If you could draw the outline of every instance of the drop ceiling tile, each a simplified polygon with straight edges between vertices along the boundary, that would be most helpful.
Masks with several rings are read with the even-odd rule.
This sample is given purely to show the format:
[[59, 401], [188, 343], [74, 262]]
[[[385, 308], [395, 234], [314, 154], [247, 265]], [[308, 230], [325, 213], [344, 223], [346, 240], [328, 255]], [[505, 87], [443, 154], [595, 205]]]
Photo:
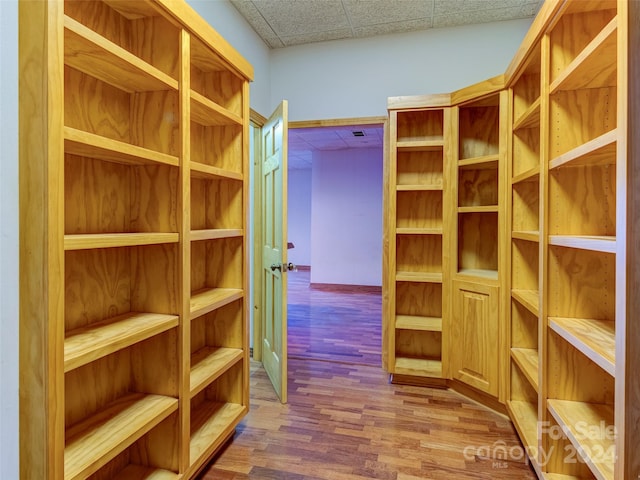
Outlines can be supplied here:
[[286, 46], [291, 46], [310, 43], [353, 38], [352, 32], [350, 28], [345, 28], [343, 29], [324, 32], [320, 32], [304, 34], [280, 37], [285, 45]]
[[499, 9], [461, 12], [454, 14], [440, 15], [434, 16], [434, 27], [444, 27], [484, 23], [514, 19], [518, 18], [522, 18], [521, 11], [521, 7], [511, 7]]
[[361, 38], [396, 33], [403, 33], [407, 32], [425, 30], [432, 27], [432, 17], [427, 18], [400, 22], [387, 23], [354, 28], [355, 37]]
[[409, 21], [417, 19], [430, 17], [433, 9], [433, 0], [342, 0], [354, 28], [380, 24], [404, 21]]
[[[259, 36], [266, 40], [272, 38], [277, 39], [277, 36], [273, 30], [260, 13], [251, 0], [231, 0], [231, 2], [234, 6], [249, 23]], [[267, 43], [271, 43], [268, 40]]]
[[504, 9], [522, 6], [524, 0], [435, 0], [433, 15], [436, 16], [454, 14], [473, 11], [482, 11]]
[[535, 2], [529, 3], [528, 3], [522, 6], [521, 9], [521, 13], [522, 17], [535, 17], [537, 14], [543, 2], [543, 0]]
[[276, 36], [273, 36], [259, 35], [268, 46], [268, 47], [273, 48], [282, 48], [286, 45], [281, 41], [281, 39]]
[[280, 38], [294, 36], [309, 32], [313, 33], [338, 30], [342, 28], [348, 28], [349, 24], [341, 0], [293, 0], [285, 2], [278, 0], [253, 0], [254, 4], [266, 21]]

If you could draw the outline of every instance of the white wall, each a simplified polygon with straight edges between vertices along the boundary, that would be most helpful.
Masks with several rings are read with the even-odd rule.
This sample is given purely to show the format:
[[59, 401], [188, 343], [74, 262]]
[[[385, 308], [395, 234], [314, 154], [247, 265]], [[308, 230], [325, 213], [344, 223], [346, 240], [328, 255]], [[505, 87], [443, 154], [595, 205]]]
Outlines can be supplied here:
[[311, 265], [311, 220], [312, 212], [311, 208], [312, 202], [312, 171], [310, 167], [306, 169], [294, 169], [288, 171], [288, 241], [294, 243], [294, 248], [288, 250], [288, 261], [298, 265], [302, 265], [307, 266]]
[[311, 251], [311, 283], [324, 283], [380, 286], [382, 278], [382, 184], [383, 154], [382, 149], [351, 149], [335, 151], [314, 152], [312, 171], [312, 202], [311, 237], [313, 241]]
[[267, 117], [279, 102], [270, 103], [270, 52], [267, 46], [238, 12], [227, 0], [186, 0], [189, 4], [253, 66], [254, 72], [254, 80], [250, 85], [250, 104], [252, 109]]
[[274, 104], [284, 97], [289, 101], [290, 121], [386, 115], [387, 97], [433, 93], [447, 93], [503, 73], [517, 50], [532, 21], [525, 19], [459, 27], [447, 28], [361, 39], [333, 41], [271, 50], [271, 97]]
[[19, 273], [18, 264], [18, 123], [18, 15], [17, 0], [0, 0], [0, 69], [2, 73], [0, 77], [0, 150], [2, 157], [0, 161], [0, 415], [0, 479], [18, 479], [19, 458], [18, 453], [18, 325], [19, 311], [18, 284]]

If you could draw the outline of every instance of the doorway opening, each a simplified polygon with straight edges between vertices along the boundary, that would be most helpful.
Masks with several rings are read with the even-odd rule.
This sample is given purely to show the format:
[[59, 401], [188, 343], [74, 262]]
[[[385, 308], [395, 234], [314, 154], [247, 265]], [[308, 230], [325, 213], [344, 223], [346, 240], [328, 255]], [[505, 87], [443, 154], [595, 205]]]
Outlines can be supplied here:
[[291, 124], [289, 130], [288, 169], [288, 259], [299, 268], [288, 273], [288, 357], [375, 366], [381, 367], [382, 345], [382, 232], [384, 128], [382, 121], [376, 123], [311, 126]]

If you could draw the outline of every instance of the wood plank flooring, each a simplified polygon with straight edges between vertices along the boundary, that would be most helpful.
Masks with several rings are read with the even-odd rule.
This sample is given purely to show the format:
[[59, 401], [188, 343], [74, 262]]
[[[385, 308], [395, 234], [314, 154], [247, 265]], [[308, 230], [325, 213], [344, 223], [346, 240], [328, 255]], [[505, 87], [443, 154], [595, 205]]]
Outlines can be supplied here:
[[344, 286], [326, 286], [311, 288], [309, 282], [310, 272], [302, 270], [288, 272], [288, 353], [290, 358], [311, 358], [377, 366], [381, 366], [381, 294], [378, 289]]
[[[289, 303], [296, 306], [289, 322], [289, 404], [280, 404], [261, 365], [253, 361], [251, 369], [251, 410], [237, 429], [234, 439], [201, 473], [200, 480], [355, 480], [376, 479], [391, 480], [446, 479], [536, 479], [535, 475], [523, 456], [523, 449], [508, 419], [449, 390], [390, 384], [380, 365], [380, 294], [365, 292], [332, 292], [308, 288], [308, 273], [290, 280]], [[311, 306], [305, 312], [301, 295], [308, 296]]]

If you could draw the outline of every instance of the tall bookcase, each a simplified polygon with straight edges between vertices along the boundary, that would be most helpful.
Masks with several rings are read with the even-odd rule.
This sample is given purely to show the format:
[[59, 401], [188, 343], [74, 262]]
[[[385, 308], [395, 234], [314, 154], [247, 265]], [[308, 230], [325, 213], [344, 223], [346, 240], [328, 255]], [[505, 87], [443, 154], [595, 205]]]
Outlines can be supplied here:
[[387, 179], [388, 197], [386, 212], [387, 261], [384, 266], [388, 291], [385, 296], [385, 332], [387, 368], [397, 382], [408, 376], [435, 379], [443, 379], [443, 364], [446, 348], [443, 344], [445, 333], [446, 285], [448, 277], [445, 249], [448, 241], [448, 221], [443, 197], [447, 182], [444, 152], [445, 144], [445, 126], [448, 122], [449, 111], [441, 96], [415, 98], [408, 104], [401, 99], [389, 101], [390, 116], [389, 141], [390, 157]]
[[229, 436], [248, 409], [247, 254], [248, 83], [253, 69], [185, 3], [172, 1], [65, 1], [20, 3], [21, 266], [21, 479], [192, 478]]
[[521, 51], [510, 68], [514, 118], [511, 172], [511, 361], [508, 408], [539, 476], [546, 478], [627, 479], [632, 452], [625, 450], [628, 421], [626, 389], [630, 388], [626, 362], [631, 358], [625, 347], [626, 258], [627, 78], [627, 3], [611, 1], [593, 2], [570, 1], [546, 3]]
[[455, 105], [452, 109], [451, 135], [455, 139], [449, 153], [452, 184], [450, 203], [455, 209], [451, 245], [452, 267], [451, 324], [450, 344], [464, 347], [451, 350], [451, 377], [497, 398], [500, 394], [501, 374], [501, 347], [504, 341], [501, 300], [503, 272], [505, 209], [504, 191], [507, 150], [506, 134], [508, 119], [508, 97], [500, 78], [489, 80], [452, 94]]
[[538, 449], [538, 429], [541, 351], [539, 336], [542, 322], [540, 318], [540, 302], [541, 284], [540, 280], [541, 218], [540, 214], [541, 178], [544, 174], [541, 164], [541, 117], [548, 117], [541, 113], [541, 90], [542, 86], [541, 47], [539, 43], [527, 59], [522, 71], [511, 87], [512, 103], [512, 148], [508, 176], [510, 183], [509, 223], [510, 227], [510, 258], [509, 351], [508, 410], [525, 448], [536, 461]]

